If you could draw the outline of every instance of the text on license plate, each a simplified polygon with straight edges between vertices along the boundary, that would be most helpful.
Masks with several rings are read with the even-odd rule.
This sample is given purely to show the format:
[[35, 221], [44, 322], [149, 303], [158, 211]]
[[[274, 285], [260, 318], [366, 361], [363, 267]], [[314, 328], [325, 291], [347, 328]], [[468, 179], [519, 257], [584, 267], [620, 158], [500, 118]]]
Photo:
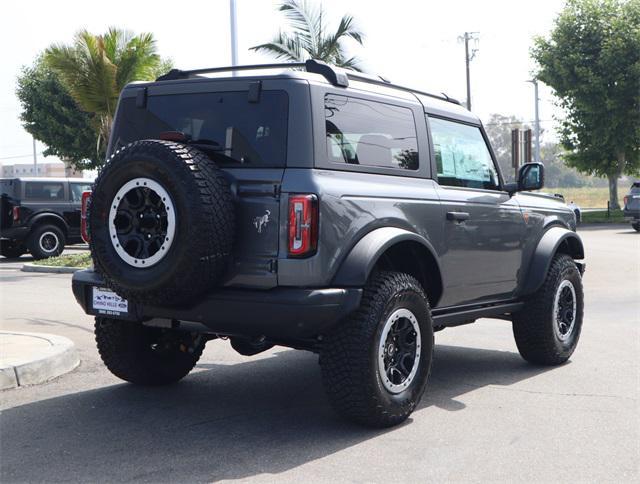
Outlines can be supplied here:
[[126, 314], [128, 311], [128, 301], [122, 298], [112, 291], [108, 289], [93, 286], [92, 303], [92, 308], [101, 314]]

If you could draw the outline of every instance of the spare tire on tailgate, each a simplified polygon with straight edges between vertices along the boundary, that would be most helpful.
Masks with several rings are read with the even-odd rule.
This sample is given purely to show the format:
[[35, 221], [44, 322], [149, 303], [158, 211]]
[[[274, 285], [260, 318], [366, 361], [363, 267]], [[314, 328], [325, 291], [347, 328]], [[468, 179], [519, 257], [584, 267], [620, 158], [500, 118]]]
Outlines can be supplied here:
[[231, 193], [228, 183], [220, 169], [205, 154], [193, 147], [169, 141], [143, 140], [131, 143], [114, 153], [101, 172], [94, 187], [89, 215], [90, 245], [95, 267], [104, 277], [106, 284], [121, 296], [134, 301], [163, 305], [170, 305], [189, 302], [217, 284], [225, 271], [233, 243], [235, 219]]

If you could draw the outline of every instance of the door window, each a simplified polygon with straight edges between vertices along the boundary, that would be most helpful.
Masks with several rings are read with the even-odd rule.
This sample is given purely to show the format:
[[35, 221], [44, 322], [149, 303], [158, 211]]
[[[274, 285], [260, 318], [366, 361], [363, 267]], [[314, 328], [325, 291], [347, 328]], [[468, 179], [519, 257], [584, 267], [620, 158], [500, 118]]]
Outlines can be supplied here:
[[83, 191], [91, 191], [91, 184], [72, 183], [70, 184], [71, 192], [71, 198], [73, 202], [81, 202], [82, 196]]
[[467, 125], [461, 123], [435, 118], [428, 118], [433, 141], [437, 170], [438, 181], [441, 185], [498, 190], [500, 187], [498, 174], [484, 138], [479, 127]]

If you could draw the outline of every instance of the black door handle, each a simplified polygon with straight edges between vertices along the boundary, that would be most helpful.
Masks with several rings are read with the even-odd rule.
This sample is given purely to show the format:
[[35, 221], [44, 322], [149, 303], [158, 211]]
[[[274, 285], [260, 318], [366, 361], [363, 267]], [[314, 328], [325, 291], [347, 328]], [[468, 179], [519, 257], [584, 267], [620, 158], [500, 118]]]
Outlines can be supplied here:
[[446, 214], [447, 220], [453, 221], [457, 221], [461, 222], [466, 220], [470, 218], [470, 214], [466, 212], [447, 212]]

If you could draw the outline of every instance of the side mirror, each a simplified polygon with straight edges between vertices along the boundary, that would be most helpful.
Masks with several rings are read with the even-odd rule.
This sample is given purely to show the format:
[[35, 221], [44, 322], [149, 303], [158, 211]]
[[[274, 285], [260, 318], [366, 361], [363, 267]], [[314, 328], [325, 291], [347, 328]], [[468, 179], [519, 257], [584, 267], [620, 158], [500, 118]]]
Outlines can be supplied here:
[[519, 169], [518, 176], [518, 191], [540, 190], [544, 185], [544, 164], [535, 162], [533, 163], [526, 163]]
[[505, 190], [512, 195], [518, 191], [540, 190], [544, 185], [544, 165], [541, 163], [533, 162], [531, 163], [527, 163], [521, 166], [519, 170], [517, 183], [509, 183], [504, 186]]

